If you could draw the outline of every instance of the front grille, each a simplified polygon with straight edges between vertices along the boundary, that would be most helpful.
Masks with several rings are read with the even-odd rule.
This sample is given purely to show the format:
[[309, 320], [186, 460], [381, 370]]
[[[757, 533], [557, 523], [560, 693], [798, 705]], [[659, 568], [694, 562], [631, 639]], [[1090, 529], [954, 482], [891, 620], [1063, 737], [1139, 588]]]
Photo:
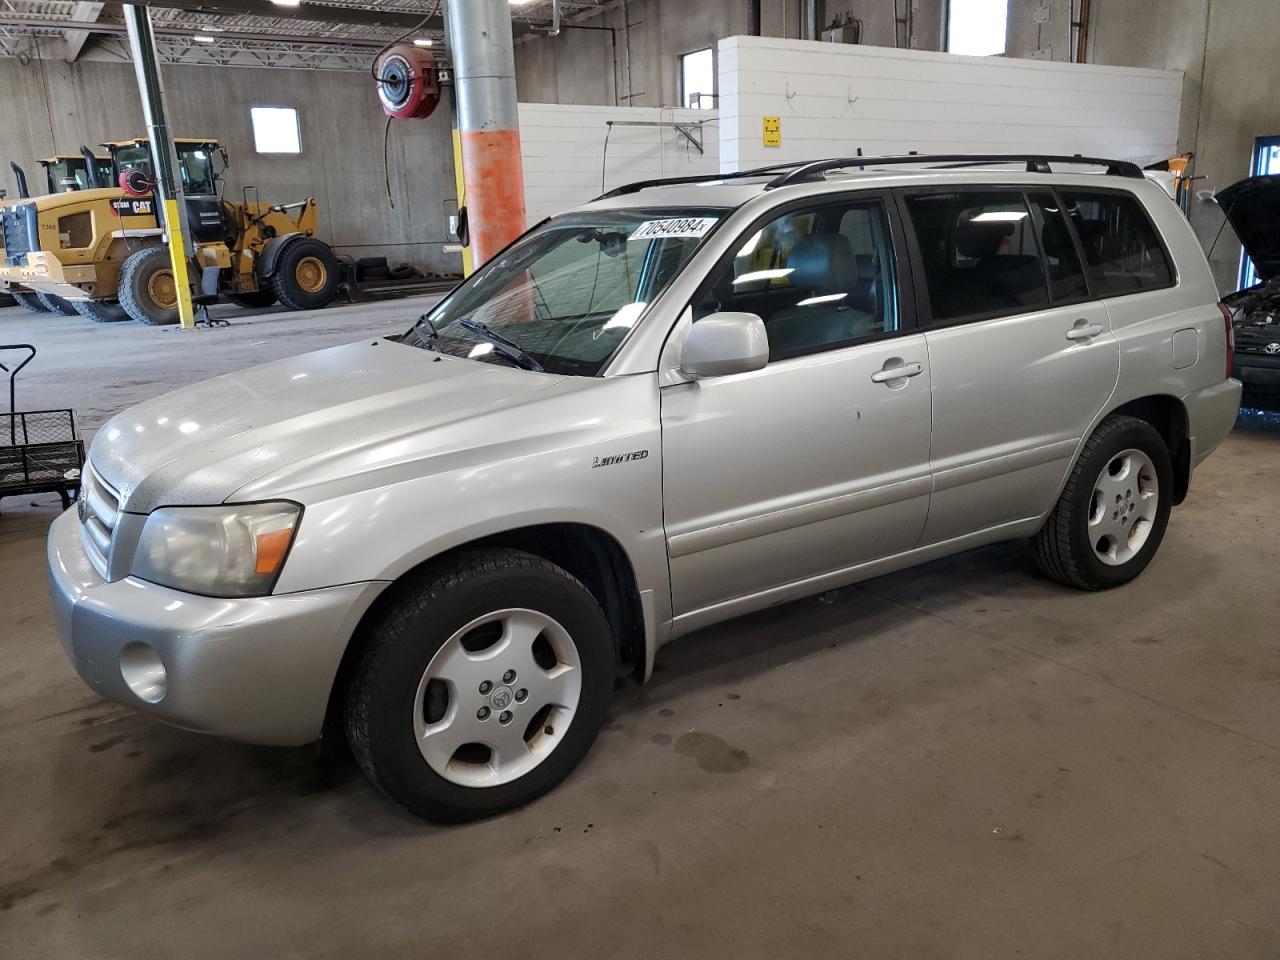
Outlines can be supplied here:
[[116, 491], [106, 483], [86, 463], [82, 476], [82, 486], [81, 495], [82, 539], [89, 557], [100, 575], [109, 580], [109, 561], [113, 537], [119, 513], [119, 497]]
[[1280, 344], [1280, 323], [1240, 323], [1235, 326], [1235, 348], [1237, 352], [1266, 354], [1280, 356]]
[[0, 210], [0, 228], [3, 232], [5, 259], [9, 266], [24, 266], [27, 254], [33, 250], [33, 238], [36, 232], [33, 227], [36, 222], [36, 206], [32, 203], [10, 205]]

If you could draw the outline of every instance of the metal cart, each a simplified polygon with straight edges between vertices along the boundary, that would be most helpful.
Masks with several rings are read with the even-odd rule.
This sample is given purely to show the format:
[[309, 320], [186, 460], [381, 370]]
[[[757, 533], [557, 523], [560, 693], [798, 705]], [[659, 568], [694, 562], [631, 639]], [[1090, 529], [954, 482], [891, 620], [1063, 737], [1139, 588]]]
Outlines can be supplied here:
[[[0, 345], [0, 370], [9, 375], [9, 412], [0, 416], [0, 498], [57, 491], [65, 509], [79, 493], [84, 456], [84, 446], [77, 434], [73, 410], [17, 411], [15, 398], [17, 374], [36, 356], [37, 349], [29, 344]], [[3, 356], [8, 351], [27, 351], [27, 356], [14, 366], [5, 364]]]

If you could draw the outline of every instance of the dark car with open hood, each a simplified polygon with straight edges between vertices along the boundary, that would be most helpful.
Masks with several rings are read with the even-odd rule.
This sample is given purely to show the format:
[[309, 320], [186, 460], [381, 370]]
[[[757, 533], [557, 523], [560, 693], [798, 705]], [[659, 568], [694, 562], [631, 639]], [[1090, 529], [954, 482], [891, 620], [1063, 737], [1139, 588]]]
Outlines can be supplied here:
[[1262, 176], [1242, 180], [1218, 192], [1216, 199], [1252, 261], [1259, 282], [1223, 298], [1223, 304], [1231, 311], [1235, 342], [1233, 376], [1243, 382], [1246, 393], [1280, 397], [1280, 177]]

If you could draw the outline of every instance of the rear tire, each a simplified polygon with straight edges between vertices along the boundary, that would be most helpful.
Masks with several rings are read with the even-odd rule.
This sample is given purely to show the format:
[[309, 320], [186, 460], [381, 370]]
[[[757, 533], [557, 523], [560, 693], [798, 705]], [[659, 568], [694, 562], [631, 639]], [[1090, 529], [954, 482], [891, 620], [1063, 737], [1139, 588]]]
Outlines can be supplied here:
[[150, 247], [135, 252], [126, 259], [121, 271], [118, 287], [119, 302], [130, 318], [149, 325], [172, 325], [179, 322], [176, 287], [168, 249], [164, 247]]
[[80, 300], [72, 302], [79, 315], [99, 323], [115, 323], [131, 320], [130, 316], [118, 302], [106, 301]]
[[72, 302], [58, 296], [42, 292], [36, 295], [49, 313], [62, 316], [77, 316], [78, 314]]
[[1085, 590], [1109, 589], [1130, 582], [1143, 572], [1159, 547], [1167, 527], [1173, 496], [1172, 460], [1162, 437], [1149, 423], [1123, 414], [1106, 419], [1086, 442], [1054, 510], [1032, 542], [1036, 564], [1045, 575], [1065, 585]]
[[33, 292], [17, 291], [11, 291], [11, 295], [18, 305], [22, 307], [29, 312], [38, 314], [49, 313], [48, 309], [39, 298], [38, 294]]
[[276, 296], [273, 290], [266, 288], [257, 291], [226, 294], [226, 299], [242, 308], [251, 309], [264, 309], [270, 307], [276, 303]]
[[328, 244], [313, 238], [297, 238], [289, 242], [279, 254], [270, 281], [270, 288], [283, 306], [294, 311], [320, 308], [329, 304], [336, 296], [340, 279], [337, 258]]
[[584, 758], [602, 727], [612, 692], [615, 658], [609, 625], [593, 595], [566, 570], [525, 552], [504, 549], [469, 552], [399, 585], [394, 603], [375, 624], [347, 691], [345, 721], [352, 752], [364, 772], [381, 791], [419, 817], [439, 822], [459, 822], [487, 816], [530, 802], [558, 785]]

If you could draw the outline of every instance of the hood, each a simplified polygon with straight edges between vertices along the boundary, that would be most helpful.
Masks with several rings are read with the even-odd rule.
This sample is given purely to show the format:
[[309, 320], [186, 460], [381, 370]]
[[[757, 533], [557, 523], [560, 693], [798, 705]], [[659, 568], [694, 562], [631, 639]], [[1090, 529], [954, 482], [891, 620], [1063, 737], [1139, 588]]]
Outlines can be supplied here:
[[1247, 178], [1218, 191], [1215, 198], [1252, 261], [1260, 278], [1266, 281], [1280, 276], [1280, 177], [1263, 176]]
[[122, 189], [115, 187], [106, 187], [102, 188], [79, 190], [49, 194], [32, 198], [29, 202], [33, 202], [41, 213], [70, 206], [82, 206], [92, 201], [101, 199], [112, 200], [118, 200], [127, 196]]
[[[252, 499], [287, 495], [304, 487], [378, 470], [408, 449], [431, 452], [443, 446], [474, 448], [493, 433], [471, 426], [483, 416], [527, 407], [539, 399], [573, 389], [564, 382], [591, 383], [587, 378], [566, 378], [456, 358], [384, 340], [366, 340], [267, 364], [186, 387], [135, 406], [110, 420], [94, 437], [89, 457], [95, 472], [118, 490], [124, 510], [142, 514], [162, 505], [218, 504], [235, 494]], [[272, 481], [254, 485], [254, 481], [269, 476]]]

